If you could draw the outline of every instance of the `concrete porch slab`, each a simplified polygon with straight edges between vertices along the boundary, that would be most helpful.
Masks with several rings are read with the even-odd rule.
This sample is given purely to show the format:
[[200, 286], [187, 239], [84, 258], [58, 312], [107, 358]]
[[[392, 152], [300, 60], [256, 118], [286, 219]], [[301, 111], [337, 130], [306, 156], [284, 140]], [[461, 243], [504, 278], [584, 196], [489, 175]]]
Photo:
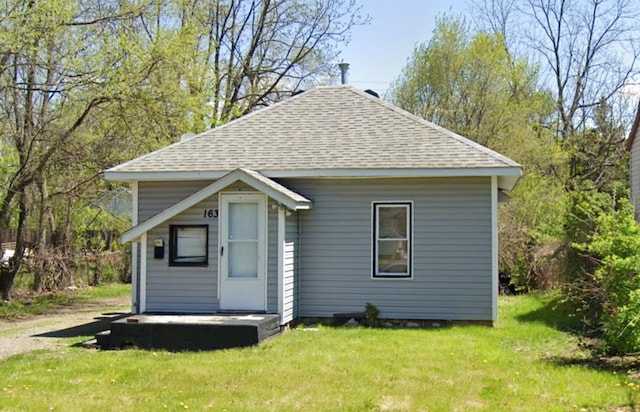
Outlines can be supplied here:
[[250, 346], [259, 344], [263, 340], [280, 333], [279, 314], [205, 314], [201, 315], [189, 314], [144, 314], [129, 316], [111, 323], [109, 332], [96, 335], [97, 340], [102, 349], [114, 349], [128, 347], [136, 347], [146, 349], [162, 349], [174, 351], [197, 350], [211, 350]]

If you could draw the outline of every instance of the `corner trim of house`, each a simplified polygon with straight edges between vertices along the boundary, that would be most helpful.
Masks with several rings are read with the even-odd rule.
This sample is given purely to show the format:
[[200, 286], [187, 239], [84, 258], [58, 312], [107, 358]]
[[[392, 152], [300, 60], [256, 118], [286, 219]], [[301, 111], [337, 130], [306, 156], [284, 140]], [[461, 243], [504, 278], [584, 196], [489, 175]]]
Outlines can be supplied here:
[[495, 322], [498, 316], [498, 250], [499, 245], [498, 240], [498, 180], [497, 176], [491, 176], [491, 215], [492, 249], [491, 285], [492, 297], [492, 320]]

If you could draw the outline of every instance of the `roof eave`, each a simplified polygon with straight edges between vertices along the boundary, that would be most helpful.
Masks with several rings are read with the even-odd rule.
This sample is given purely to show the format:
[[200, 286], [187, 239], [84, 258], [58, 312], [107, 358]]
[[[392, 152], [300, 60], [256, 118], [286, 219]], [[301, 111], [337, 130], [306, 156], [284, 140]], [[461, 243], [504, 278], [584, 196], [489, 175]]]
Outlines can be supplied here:
[[640, 126], [640, 100], [638, 103], [638, 107], [636, 111], [636, 115], [634, 120], [633, 125], [628, 138], [626, 148], [630, 151], [635, 140], [635, 137], [637, 133]]
[[[307, 169], [275, 170], [259, 170], [262, 175], [269, 178], [351, 178], [435, 177], [454, 177], [507, 176], [517, 177], [521, 176], [521, 166], [515, 163], [511, 165], [498, 167], [452, 168], [417, 168], [395, 169]], [[169, 181], [192, 180], [212, 180], [219, 179], [230, 171], [210, 171], [105, 171], [105, 178], [114, 181]]]
[[501, 175], [503, 176], [498, 175], [498, 188], [501, 190], [507, 191], [511, 191], [515, 186], [521, 175], [522, 174], [517, 174], [519, 175]]

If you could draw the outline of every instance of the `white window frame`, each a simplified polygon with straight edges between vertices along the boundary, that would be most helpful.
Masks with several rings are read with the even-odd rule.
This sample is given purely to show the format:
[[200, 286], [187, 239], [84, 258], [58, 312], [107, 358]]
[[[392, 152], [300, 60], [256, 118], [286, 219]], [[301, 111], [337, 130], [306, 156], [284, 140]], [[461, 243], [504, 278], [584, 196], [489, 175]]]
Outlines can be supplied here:
[[[169, 266], [208, 266], [209, 254], [209, 225], [191, 224], [187, 224], [185, 225], [170, 225], [169, 255]], [[179, 245], [178, 244], [179, 239], [177, 231], [181, 229], [199, 229], [204, 231], [204, 242], [205, 240], [204, 248], [205, 254], [202, 256], [195, 256], [189, 258], [199, 258], [199, 260], [192, 260], [187, 257], [178, 256], [177, 254]]]
[[[371, 273], [372, 279], [413, 279], [413, 214], [414, 206], [413, 201], [372, 201], [372, 243], [371, 247], [372, 257], [371, 255], [372, 268]], [[379, 209], [386, 207], [404, 207], [407, 211], [407, 217], [406, 221], [407, 227], [407, 238], [398, 238], [399, 241], [407, 241], [407, 272], [378, 272], [379, 263], [378, 246], [379, 239], [378, 235], [379, 227]], [[387, 240], [394, 240], [392, 239], [384, 239]]]

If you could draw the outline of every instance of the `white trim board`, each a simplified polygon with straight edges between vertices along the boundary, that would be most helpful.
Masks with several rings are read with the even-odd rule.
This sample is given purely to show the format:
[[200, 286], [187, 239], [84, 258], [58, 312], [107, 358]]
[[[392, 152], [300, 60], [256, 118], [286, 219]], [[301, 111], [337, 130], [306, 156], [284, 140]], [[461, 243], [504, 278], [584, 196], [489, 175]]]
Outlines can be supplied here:
[[278, 312], [280, 316], [280, 324], [285, 325], [284, 312], [284, 294], [285, 290], [284, 281], [284, 254], [285, 232], [285, 212], [282, 208], [278, 208], [277, 227], [277, 272], [278, 286], [277, 288], [278, 294], [277, 298]]
[[[138, 263], [139, 243], [133, 242], [131, 246], [131, 303], [131, 312], [135, 314], [139, 313], [139, 280]], [[138, 182], [136, 181], [132, 183], [132, 208], [131, 215], [132, 225], [135, 226], [138, 224]]]
[[498, 193], [497, 180], [494, 176], [491, 181], [491, 256], [491, 270], [492, 312], [492, 320], [496, 322], [498, 315], [498, 276], [499, 266], [498, 259], [499, 261], [498, 250], [499, 246], [498, 237]]
[[147, 286], [146, 282], [147, 276], [147, 234], [146, 232], [141, 235], [141, 242], [140, 265], [140, 275], [139, 312], [143, 314], [146, 310], [146, 296]]

